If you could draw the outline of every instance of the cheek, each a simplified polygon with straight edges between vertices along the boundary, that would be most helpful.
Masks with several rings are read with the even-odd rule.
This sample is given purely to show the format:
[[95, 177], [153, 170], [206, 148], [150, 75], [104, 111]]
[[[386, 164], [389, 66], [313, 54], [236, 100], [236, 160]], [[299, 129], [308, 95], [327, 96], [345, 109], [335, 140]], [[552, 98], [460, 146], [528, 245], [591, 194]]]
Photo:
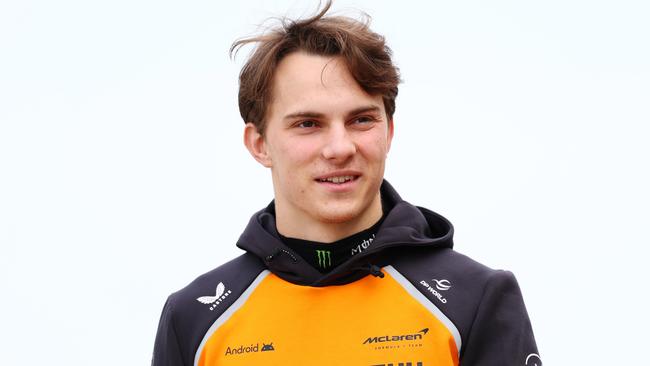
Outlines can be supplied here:
[[370, 136], [366, 136], [363, 140], [359, 142], [359, 148], [362, 153], [367, 159], [372, 160], [378, 162], [383, 162], [387, 156], [388, 148], [388, 141], [385, 135], [378, 133]]
[[314, 154], [317, 154], [316, 144], [311, 142], [302, 140], [298, 141], [294, 140], [279, 147], [277, 151], [278, 162], [278, 166], [288, 174], [293, 175], [300, 173], [297, 169], [308, 165], [313, 161]]

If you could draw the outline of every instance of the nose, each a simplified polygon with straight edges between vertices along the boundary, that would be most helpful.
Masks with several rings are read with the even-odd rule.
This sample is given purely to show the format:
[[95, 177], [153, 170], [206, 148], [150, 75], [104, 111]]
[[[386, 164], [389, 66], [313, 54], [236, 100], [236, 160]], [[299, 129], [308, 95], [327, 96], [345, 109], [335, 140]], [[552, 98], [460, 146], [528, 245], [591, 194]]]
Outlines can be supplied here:
[[336, 163], [342, 163], [346, 161], [357, 152], [357, 147], [353, 137], [347, 129], [344, 123], [339, 124], [332, 124], [328, 130], [325, 143], [322, 150], [323, 157], [329, 161]]

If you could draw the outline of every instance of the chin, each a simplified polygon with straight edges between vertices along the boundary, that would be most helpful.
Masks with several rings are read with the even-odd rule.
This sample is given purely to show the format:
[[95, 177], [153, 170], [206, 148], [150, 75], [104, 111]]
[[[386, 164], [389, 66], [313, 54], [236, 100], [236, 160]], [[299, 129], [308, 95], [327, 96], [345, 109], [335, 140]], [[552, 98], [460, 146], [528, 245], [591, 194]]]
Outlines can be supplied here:
[[349, 222], [358, 216], [356, 215], [346, 214], [340, 214], [338, 215], [329, 215], [321, 216], [321, 221], [326, 223], [333, 224], [340, 224], [344, 223]]
[[320, 221], [328, 223], [344, 223], [349, 222], [359, 217], [361, 211], [353, 208], [331, 208], [321, 210], [317, 213]]

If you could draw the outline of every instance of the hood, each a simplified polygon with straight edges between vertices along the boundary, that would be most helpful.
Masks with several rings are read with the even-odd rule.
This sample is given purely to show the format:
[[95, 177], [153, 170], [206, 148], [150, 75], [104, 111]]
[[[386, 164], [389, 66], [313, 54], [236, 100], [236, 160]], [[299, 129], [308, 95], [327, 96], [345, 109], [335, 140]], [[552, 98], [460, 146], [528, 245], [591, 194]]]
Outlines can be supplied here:
[[453, 248], [453, 227], [449, 221], [440, 215], [426, 209], [412, 205], [402, 199], [390, 184], [384, 179], [380, 189], [383, 205], [389, 211], [378, 230], [371, 246], [364, 251], [354, 256], [331, 271], [324, 274], [318, 271], [282, 242], [276, 229], [274, 201], [264, 209], [254, 214], [237, 242], [238, 247], [260, 258], [270, 271], [283, 279], [296, 284], [312, 286], [340, 285], [357, 280], [369, 274], [383, 277], [380, 268], [389, 263], [391, 256], [401, 252], [426, 248]]

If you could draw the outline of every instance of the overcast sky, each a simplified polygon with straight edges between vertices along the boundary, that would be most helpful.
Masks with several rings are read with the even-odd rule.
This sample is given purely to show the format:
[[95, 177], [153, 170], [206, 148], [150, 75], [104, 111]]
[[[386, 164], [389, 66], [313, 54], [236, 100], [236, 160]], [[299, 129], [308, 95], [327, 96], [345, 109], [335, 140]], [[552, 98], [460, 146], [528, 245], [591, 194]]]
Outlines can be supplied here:
[[[258, 32], [264, 19], [277, 15], [306, 16], [316, 10], [316, 1], [58, 1], [1, 1], [0, 7], [0, 365], [148, 365], [158, 320], [166, 297], [199, 275], [242, 253], [233, 245], [252, 214], [273, 199], [270, 174], [249, 156], [242, 143], [243, 124], [237, 110], [237, 75], [249, 49], [231, 61], [227, 52], [234, 39]], [[618, 365], [643, 363], [649, 325], [647, 296], [650, 193], [650, 133], [650, 5], [644, 1], [339, 1], [333, 7], [339, 13], [355, 16], [360, 9], [373, 16], [373, 29], [385, 35], [403, 75], [395, 118], [395, 136], [385, 175], [406, 200], [449, 217], [456, 229], [456, 249], [489, 266], [512, 270], [519, 279], [545, 365]]]

